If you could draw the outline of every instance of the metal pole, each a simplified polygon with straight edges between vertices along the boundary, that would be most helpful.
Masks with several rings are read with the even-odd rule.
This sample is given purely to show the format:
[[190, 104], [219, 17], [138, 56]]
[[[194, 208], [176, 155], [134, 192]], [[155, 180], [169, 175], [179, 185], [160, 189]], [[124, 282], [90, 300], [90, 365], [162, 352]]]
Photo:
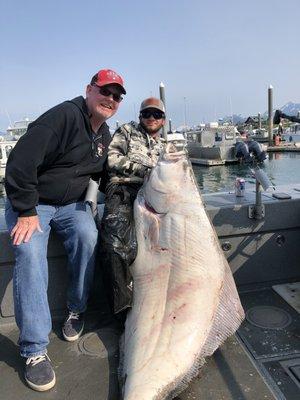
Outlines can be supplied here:
[[259, 111], [258, 116], [258, 127], [260, 130], [262, 126], [261, 125], [261, 114]]
[[269, 140], [269, 145], [270, 147], [273, 143], [273, 87], [271, 84], [268, 89], [268, 117], [269, 121], [268, 122]]
[[186, 135], [187, 129], [187, 122], [186, 107], [186, 97], [184, 97], [184, 131]]
[[170, 118], [169, 121], [169, 133], [172, 133], [172, 122]]
[[[162, 81], [159, 86], [160, 99], [161, 99], [164, 104], [165, 110], [165, 116], [166, 114], [166, 109], [165, 92], [165, 87]], [[167, 140], [167, 129], [165, 125], [164, 125], [162, 129], [162, 133], [165, 140]]]
[[261, 219], [263, 218], [263, 214], [262, 207], [263, 209], [262, 202], [261, 186], [257, 179], [256, 181], [256, 201], [255, 205], [254, 218], [257, 219]]

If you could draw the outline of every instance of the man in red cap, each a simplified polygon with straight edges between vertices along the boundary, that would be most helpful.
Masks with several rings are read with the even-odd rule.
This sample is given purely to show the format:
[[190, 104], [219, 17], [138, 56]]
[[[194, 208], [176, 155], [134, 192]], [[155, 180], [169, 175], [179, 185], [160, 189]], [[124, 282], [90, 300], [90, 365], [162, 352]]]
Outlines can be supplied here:
[[25, 380], [32, 389], [39, 391], [47, 391], [55, 385], [55, 374], [47, 354], [48, 336], [51, 330], [51, 319], [47, 296], [48, 277], [47, 254], [47, 245], [51, 227], [62, 237], [68, 257], [69, 286], [67, 295], [68, 315], [62, 329], [64, 338], [68, 341], [73, 341], [79, 338], [84, 328], [83, 314], [85, 310], [92, 281], [97, 240], [97, 230], [90, 208], [84, 201], [86, 190], [91, 176], [98, 180], [103, 172], [103, 165], [107, 157], [108, 148], [111, 138], [108, 126], [105, 121], [116, 113], [125, 91], [123, 80], [116, 72], [106, 69], [98, 72], [87, 86], [85, 98], [80, 96], [60, 104], [49, 110], [28, 126], [27, 132], [21, 137], [11, 153], [6, 168], [5, 186], [8, 199], [6, 206], [6, 222], [12, 238], [16, 261], [14, 272], [14, 300], [16, 321], [20, 331], [19, 343], [21, 356], [26, 358], [25, 369]]
[[133, 215], [133, 203], [146, 175], [156, 163], [159, 155], [164, 146], [164, 141], [160, 137], [160, 131], [165, 123], [165, 110], [163, 102], [159, 99], [151, 97], [146, 99], [141, 103], [139, 119], [139, 124], [133, 121], [118, 128], [114, 135], [109, 147], [107, 164], [108, 182], [106, 189], [106, 202], [100, 232], [100, 254], [99, 258], [104, 276], [104, 282], [112, 312], [116, 314], [118, 321], [124, 322], [128, 308], [131, 304], [132, 284], [129, 268], [136, 256], [137, 247]]

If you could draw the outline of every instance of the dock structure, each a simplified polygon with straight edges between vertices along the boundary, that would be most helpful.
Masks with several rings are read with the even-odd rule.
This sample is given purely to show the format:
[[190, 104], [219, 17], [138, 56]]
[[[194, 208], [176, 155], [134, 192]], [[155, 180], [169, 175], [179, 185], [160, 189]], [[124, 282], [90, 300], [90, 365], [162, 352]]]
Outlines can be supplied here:
[[[231, 160], [226, 159], [228, 160], [220, 159], [221, 158], [216, 159], [200, 158], [190, 157], [190, 160], [193, 165], [208, 166], [206, 167], [233, 164], [238, 162], [238, 159], [235, 158]], [[300, 152], [300, 145], [294, 144], [281, 144], [283, 145], [279, 145], [265, 146], [265, 151], [270, 153], [277, 152]]]
[[190, 158], [191, 163], [194, 165], [214, 166], [219, 165], [225, 165], [225, 160], [217, 159], [204, 159], [194, 158]]
[[284, 144], [286, 145], [268, 146], [267, 148], [267, 152], [300, 152], [300, 145], [299, 147], [295, 144]]

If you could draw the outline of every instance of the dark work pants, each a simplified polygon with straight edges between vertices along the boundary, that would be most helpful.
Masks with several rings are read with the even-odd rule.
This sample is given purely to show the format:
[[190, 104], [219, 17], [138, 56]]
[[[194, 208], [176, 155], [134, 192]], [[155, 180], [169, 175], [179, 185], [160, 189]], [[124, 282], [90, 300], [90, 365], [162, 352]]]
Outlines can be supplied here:
[[100, 243], [98, 255], [98, 259], [102, 273], [104, 285], [111, 310], [114, 313], [119, 313], [131, 306], [132, 300], [132, 279], [129, 268], [135, 259], [137, 254], [137, 244], [134, 221], [133, 210], [133, 204], [139, 189], [140, 185], [111, 185], [106, 193], [104, 213], [101, 224], [100, 235]]

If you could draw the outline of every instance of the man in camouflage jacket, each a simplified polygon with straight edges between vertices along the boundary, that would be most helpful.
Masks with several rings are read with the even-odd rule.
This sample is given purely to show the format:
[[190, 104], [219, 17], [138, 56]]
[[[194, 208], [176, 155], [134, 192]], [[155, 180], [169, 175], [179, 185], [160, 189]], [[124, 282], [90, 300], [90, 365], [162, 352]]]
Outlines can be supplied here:
[[123, 125], [117, 129], [108, 150], [107, 171], [108, 182], [106, 188], [106, 197], [104, 213], [101, 225], [100, 236], [101, 243], [99, 260], [103, 274], [104, 283], [112, 312], [118, 314], [121, 320], [126, 316], [127, 308], [131, 306], [132, 288], [132, 281], [129, 271], [129, 267], [135, 259], [137, 252], [137, 246], [133, 214], [133, 203], [142, 184], [145, 176], [157, 162], [159, 156], [164, 146], [164, 140], [160, 138], [159, 132], [165, 122], [165, 109], [161, 100], [154, 98], [147, 98], [142, 103], [140, 109], [139, 123], [131, 122]]

